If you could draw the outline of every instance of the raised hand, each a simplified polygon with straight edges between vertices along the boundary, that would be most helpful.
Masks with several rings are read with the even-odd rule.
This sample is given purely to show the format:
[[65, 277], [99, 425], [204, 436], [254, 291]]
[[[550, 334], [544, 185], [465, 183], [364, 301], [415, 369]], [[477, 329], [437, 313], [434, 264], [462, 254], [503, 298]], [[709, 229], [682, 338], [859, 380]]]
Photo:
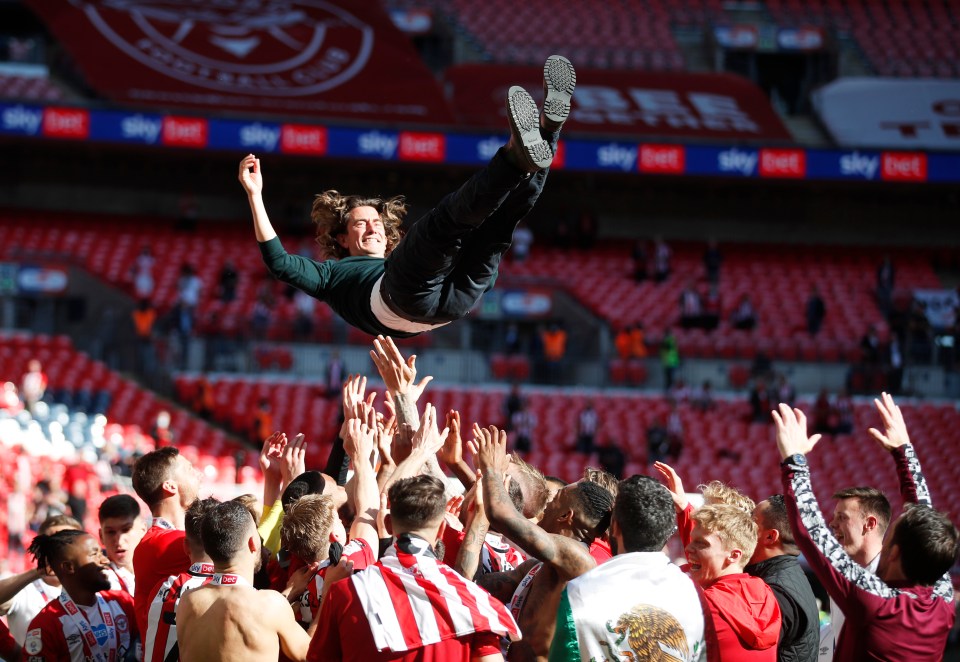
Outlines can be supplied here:
[[883, 392], [880, 399], [874, 400], [884, 426], [883, 434], [877, 428], [869, 428], [869, 432], [882, 448], [888, 451], [892, 451], [899, 447], [910, 443], [906, 425], [901, 411], [890, 394]]
[[475, 425], [474, 430], [478, 448], [477, 460], [479, 464], [478, 468], [484, 475], [488, 472], [505, 473], [509, 465], [510, 461], [506, 452], [507, 436], [506, 432], [492, 426], [488, 428], [481, 428]]
[[440, 452], [440, 457], [443, 462], [448, 465], [453, 465], [457, 464], [463, 460], [460, 417], [459, 411], [451, 410], [446, 414], [446, 427], [448, 434], [444, 445]]
[[280, 480], [282, 476], [281, 471], [281, 466], [283, 462], [283, 453], [287, 443], [287, 438], [285, 434], [276, 430], [272, 435], [265, 440], [263, 444], [259, 459], [259, 463], [262, 473], [265, 478], [270, 477]]
[[344, 448], [346, 452], [355, 462], [364, 461], [368, 462], [373, 450], [374, 444], [375, 428], [371, 428], [365, 421], [356, 418], [350, 420], [347, 424], [347, 433], [344, 439]]
[[344, 382], [343, 389], [343, 407], [344, 419], [348, 420], [352, 418], [361, 418], [365, 417], [366, 407], [372, 407], [376, 396], [376, 392], [372, 392], [365, 398], [365, 392], [367, 381], [365, 376], [357, 375], [352, 375]]
[[679, 511], [683, 511], [686, 507], [688, 503], [682, 480], [676, 471], [669, 465], [658, 461], [654, 463], [654, 467], [661, 475], [667, 488], [671, 493], [675, 506]]
[[241, 161], [238, 178], [248, 195], [260, 194], [262, 192], [263, 182], [260, 166], [260, 160], [250, 153]]
[[374, 341], [374, 350], [371, 350], [370, 355], [376, 366], [388, 390], [394, 395], [407, 395], [414, 403], [418, 400], [426, 386], [434, 377], [428, 376], [424, 377], [419, 383], [415, 383], [417, 372], [415, 366], [416, 355], [412, 355], [405, 361], [392, 338], [380, 335]]
[[288, 599], [292, 599], [302, 595], [305, 591], [316, 574], [320, 563], [316, 561], [305, 565], [292, 572], [287, 583], [283, 593]]
[[291, 481], [306, 471], [305, 463], [306, 449], [307, 444], [303, 433], [299, 433], [291, 443], [287, 444], [283, 452], [283, 458], [279, 468], [284, 485], [289, 485]]
[[412, 443], [413, 450], [418, 452], [425, 456], [429, 456], [434, 454], [442, 448], [448, 435], [448, 430], [444, 429], [442, 433], [438, 430], [435, 406], [427, 402], [420, 423], [420, 427], [413, 436]]
[[775, 422], [777, 430], [777, 443], [780, 454], [782, 460], [797, 454], [805, 455], [810, 452], [823, 435], [817, 434], [807, 437], [807, 423], [805, 415], [799, 408], [791, 409], [787, 404], [781, 403], [778, 410], [772, 411], [772, 416]]

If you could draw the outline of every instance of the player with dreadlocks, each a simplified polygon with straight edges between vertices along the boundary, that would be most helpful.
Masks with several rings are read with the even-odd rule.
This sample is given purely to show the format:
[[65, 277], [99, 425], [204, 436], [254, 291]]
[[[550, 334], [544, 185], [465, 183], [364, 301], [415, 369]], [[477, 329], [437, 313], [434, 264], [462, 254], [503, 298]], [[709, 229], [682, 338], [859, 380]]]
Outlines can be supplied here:
[[60, 581], [63, 588], [59, 598], [52, 600], [32, 621], [24, 645], [24, 659], [33, 662], [49, 660], [84, 662], [89, 660], [108, 661], [140, 658], [132, 597], [124, 591], [110, 591], [109, 562], [94, 537], [84, 531], [64, 530], [51, 535], [37, 535], [29, 549], [39, 568], [49, 567]]
[[477, 493], [484, 504], [476, 507], [460, 555], [474, 550], [473, 539], [486, 525], [486, 517], [504, 535], [533, 557], [511, 571], [485, 574], [478, 581], [479, 585], [508, 605], [524, 637], [510, 646], [510, 660], [546, 659], [554, 634], [556, 613], [560, 597], [567, 582], [595, 568], [596, 563], [589, 551], [590, 543], [607, 529], [614, 500], [610, 492], [594, 482], [583, 481], [563, 487], [547, 505], [539, 524], [530, 521], [517, 511], [503, 484], [509, 462], [506, 452], [506, 433], [492, 427], [478, 432], [478, 463], [482, 474]]

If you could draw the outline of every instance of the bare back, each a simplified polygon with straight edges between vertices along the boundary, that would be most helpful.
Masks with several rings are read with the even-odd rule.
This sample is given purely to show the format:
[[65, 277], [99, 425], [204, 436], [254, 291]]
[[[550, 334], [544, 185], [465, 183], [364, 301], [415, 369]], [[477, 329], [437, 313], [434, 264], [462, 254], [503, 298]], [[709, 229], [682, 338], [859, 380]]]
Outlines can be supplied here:
[[280, 647], [291, 660], [305, 660], [310, 637], [297, 625], [291, 607], [279, 592], [266, 590], [259, 591], [247, 586], [223, 586], [207, 585], [187, 593], [181, 600], [176, 612], [177, 635], [181, 659], [185, 662], [247, 662], [278, 659]]

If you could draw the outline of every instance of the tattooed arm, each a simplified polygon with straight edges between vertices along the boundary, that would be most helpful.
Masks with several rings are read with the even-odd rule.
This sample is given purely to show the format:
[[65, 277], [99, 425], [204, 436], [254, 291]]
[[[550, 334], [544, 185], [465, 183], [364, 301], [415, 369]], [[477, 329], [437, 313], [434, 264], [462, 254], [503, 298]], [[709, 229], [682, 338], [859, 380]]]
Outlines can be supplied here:
[[597, 566], [595, 560], [590, 556], [587, 546], [576, 540], [548, 533], [537, 524], [532, 523], [516, 510], [504, 485], [506, 469], [509, 461], [506, 455], [506, 433], [494, 427], [480, 431], [478, 458], [482, 475], [482, 484], [485, 491], [487, 516], [497, 531], [511, 540], [529, 554], [553, 567], [561, 579], [568, 580], [579, 576]]
[[453, 568], [466, 578], [472, 579], [476, 576], [479, 566], [481, 552], [489, 529], [489, 522], [485, 513], [482, 483], [478, 479], [474, 502], [471, 506], [468, 523], [464, 539], [461, 545]]
[[477, 584], [503, 603], [508, 606], [520, 582], [538, 561], [534, 559], [529, 559], [513, 570], [505, 572], [494, 572], [481, 575], [477, 580]]

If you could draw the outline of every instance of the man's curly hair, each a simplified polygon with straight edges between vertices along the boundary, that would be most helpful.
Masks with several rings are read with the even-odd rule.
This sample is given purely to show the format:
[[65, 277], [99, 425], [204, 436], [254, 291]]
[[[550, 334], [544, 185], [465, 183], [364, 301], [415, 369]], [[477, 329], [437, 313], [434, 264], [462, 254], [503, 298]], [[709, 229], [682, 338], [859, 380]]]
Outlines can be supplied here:
[[390, 253], [401, 240], [401, 226], [407, 210], [404, 196], [396, 196], [385, 200], [380, 198], [366, 198], [354, 195], [343, 195], [335, 190], [329, 190], [315, 196], [311, 211], [311, 219], [316, 225], [316, 240], [320, 247], [321, 256], [325, 259], [341, 259], [349, 256], [349, 252], [337, 240], [337, 236], [347, 232], [346, 221], [350, 212], [359, 207], [368, 206], [373, 208], [378, 212], [383, 223], [386, 240], [386, 254]]

